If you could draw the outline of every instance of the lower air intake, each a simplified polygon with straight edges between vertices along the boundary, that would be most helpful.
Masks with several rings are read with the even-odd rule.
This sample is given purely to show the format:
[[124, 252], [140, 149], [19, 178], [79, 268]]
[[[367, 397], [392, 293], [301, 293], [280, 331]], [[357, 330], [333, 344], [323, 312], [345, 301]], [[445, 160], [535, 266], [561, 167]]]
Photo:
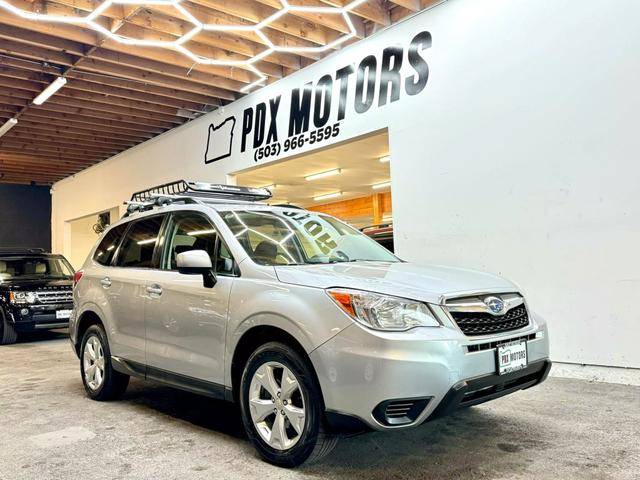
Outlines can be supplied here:
[[373, 414], [374, 418], [383, 425], [388, 426], [396, 426], [409, 424], [415, 421], [428, 405], [430, 398], [421, 398], [417, 399], [398, 399], [383, 401], [374, 409]]

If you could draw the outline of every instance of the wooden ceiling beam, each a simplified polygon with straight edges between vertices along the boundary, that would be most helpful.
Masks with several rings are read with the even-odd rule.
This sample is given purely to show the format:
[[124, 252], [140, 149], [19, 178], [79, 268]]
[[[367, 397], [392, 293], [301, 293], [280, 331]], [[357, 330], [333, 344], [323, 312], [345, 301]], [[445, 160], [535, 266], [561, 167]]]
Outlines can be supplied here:
[[[289, 15], [302, 19], [338, 32], [341, 34], [347, 34], [351, 31], [348, 26], [340, 14], [324, 13], [297, 11], [292, 11]], [[353, 16], [351, 19], [356, 31], [356, 36], [363, 39], [364, 33], [364, 26], [361, 18]], [[256, 0], [260, 3], [272, 7], [275, 11], [281, 9], [282, 3], [278, 0]], [[304, 6], [315, 7], [326, 7], [326, 4], [318, 0], [304, 0]], [[300, 5], [301, 3], [294, 0], [291, 5]]]
[[[177, 116], [140, 110], [123, 105], [117, 105], [110, 103], [95, 102], [81, 98], [74, 98], [63, 95], [67, 87], [63, 87], [56, 95], [49, 99], [47, 103], [69, 106], [70, 107], [75, 107], [120, 115], [125, 115], [140, 118], [143, 124], [151, 119], [150, 125], [156, 125], [155, 121], [176, 125], [184, 123], [185, 119]], [[9, 88], [0, 86], [0, 96], [11, 96], [21, 99], [26, 99], [29, 104], [36, 95], [31, 91], [15, 88]]]
[[[122, 54], [109, 50], [100, 48], [93, 52], [91, 57], [85, 58], [78, 68], [85, 70], [91, 70], [116, 76], [179, 89], [214, 97], [232, 100], [237, 97], [232, 91], [213, 85], [217, 83], [238, 91], [245, 84], [234, 80], [224, 79], [200, 72], [192, 72], [188, 79], [185, 78], [186, 69], [175, 65], [142, 58], [127, 54]], [[6, 55], [21, 56], [43, 62], [70, 67], [75, 65], [79, 57], [38, 46], [34, 46], [26, 43], [4, 39], [0, 39], [0, 52]], [[182, 55], [179, 60], [177, 52], [171, 52], [173, 60], [184, 63]], [[247, 81], [253, 79], [247, 76]], [[165, 61], [170, 62], [171, 57]]]
[[111, 151], [100, 149], [94, 149], [89, 147], [70, 144], [62, 144], [54, 142], [49, 142], [35, 136], [30, 139], [26, 139], [10, 135], [5, 135], [0, 142], [0, 146], [8, 146], [25, 150], [32, 149], [55, 152], [62, 154], [81, 155], [87, 157], [109, 157], [119, 153], [116, 151]]
[[118, 127], [129, 132], [138, 132], [154, 134], [160, 134], [173, 126], [154, 125], [142, 124], [127, 116], [121, 116], [85, 109], [57, 105], [50, 102], [47, 102], [40, 106], [34, 106], [29, 109], [30, 113], [39, 112], [50, 112], [58, 115], [65, 119], [71, 120], [75, 120], [94, 125], [99, 127], [106, 126]]
[[164, 131], [161, 129], [154, 129], [150, 132], [147, 128], [141, 129], [132, 129], [129, 124], [122, 124], [114, 121], [97, 119], [83, 116], [57, 112], [49, 109], [41, 108], [33, 108], [19, 118], [27, 117], [32, 121], [37, 121], [43, 118], [52, 119], [56, 120], [63, 125], [68, 122], [70, 126], [80, 126], [86, 128], [98, 128], [101, 134], [103, 131], [136, 137], [143, 137], [147, 139], [151, 138]]
[[80, 155], [65, 153], [63, 154], [45, 149], [41, 149], [33, 147], [31, 148], [20, 148], [4, 144], [4, 142], [0, 142], [0, 147], [3, 152], [48, 158], [59, 161], [68, 160], [75, 160], [89, 164], [93, 162], [107, 158], [106, 156], [92, 155], [94, 156]]
[[[187, 8], [204, 23], [218, 25], [230, 25], [251, 26], [256, 23], [237, 16], [232, 15], [196, 4], [191, 1], [187, 1], [183, 0], [182, 5]], [[287, 34], [272, 28], [266, 27], [262, 30], [274, 44], [284, 46], [309, 48], [317, 46], [318, 44], [303, 38]], [[234, 32], [234, 36], [245, 39], [257, 44], [265, 45], [264, 40], [251, 31], [243, 31], [239, 30]], [[311, 52], [299, 52], [298, 56], [316, 60], [322, 58], [322, 54]], [[153, 6], [152, 9], [164, 9], [169, 7]], [[215, 37], [216, 32], [208, 32]]]
[[[90, 73], [72, 71], [67, 74], [68, 82], [67, 87], [96, 92], [116, 95], [126, 98], [142, 99], [151, 102], [199, 112], [220, 105], [219, 99], [213, 97], [181, 91], [177, 89], [160, 87], [143, 82]], [[63, 71], [58, 68], [44, 65], [38, 62], [0, 55], [0, 76], [36, 81], [48, 84], [54, 79], [54, 75], [60, 75]]]
[[15, 128], [22, 125], [31, 129], [36, 129], [50, 131], [62, 135], [61, 131], [72, 137], [77, 136], [97, 138], [102, 142], [107, 142], [126, 147], [131, 147], [152, 137], [150, 134], [140, 135], [136, 135], [132, 132], [125, 133], [112, 131], [107, 128], [101, 128], [99, 132], [91, 125], [86, 125], [76, 122], [70, 122], [58, 119], [52, 116], [44, 116], [32, 115], [28, 112], [21, 116], [19, 121]]
[[[326, 45], [341, 36], [340, 32], [318, 25], [312, 23], [290, 14], [288, 14], [269, 24], [270, 28], [306, 40], [310, 41], [318, 45]], [[253, 0], [236, 0], [232, 1], [224, 0], [190, 0], [191, 3], [243, 19], [256, 24], [272, 15], [277, 10], [269, 6], [261, 4]], [[268, 32], [264, 33], [269, 36]]]
[[56, 132], [39, 129], [30, 128], [26, 126], [22, 127], [20, 121], [11, 131], [10, 135], [5, 135], [10, 138], [17, 138], [22, 140], [37, 139], [53, 143], [59, 143], [62, 145], [70, 145], [90, 148], [107, 152], [114, 154], [133, 145], [124, 145], [113, 143], [101, 142], [88, 138], [84, 138], [69, 134], [56, 134]]
[[[97, 88], [95, 89], [91, 88], [94, 84], [84, 85], [84, 88], [77, 88], [81, 82], [72, 80], [67, 82], [64, 88], [56, 93], [56, 97], [67, 97], [79, 100], [85, 100], [141, 110], [177, 117], [193, 118], [197, 113], [185, 109], [162, 105], [148, 101], [139, 100], [127, 90], [124, 91], [129, 93], [129, 98], [123, 96], [123, 93], [117, 94], [112, 93], [115, 91], [113, 87], [108, 87], [104, 89]], [[42, 91], [44, 87], [42, 83], [34, 81], [5, 77], [0, 74], [0, 87], [38, 93]], [[102, 93], [97, 93], [92, 90], [96, 90]]]
[[79, 132], [83, 134], [96, 134], [102, 137], [119, 139], [123, 141], [132, 141], [137, 143], [151, 138], [156, 135], [153, 133], [134, 131], [123, 128], [107, 125], [103, 125], [97, 130], [93, 124], [86, 124], [81, 120], [70, 118], [64, 118], [55, 112], [35, 110], [32, 110], [27, 112], [20, 117], [20, 123], [29, 122], [32, 124], [46, 124], [61, 128], [67, 128], [75, 132]]
[[[368, 0], [351, 11], [351, 16], [352, 20], [358, 17], [362, 19], [367, 20], [380, 26], [387, 26], [391, 24], [389, 4], [387, 0]], [[338, 7], [343, 7], [352, 1], [350, 0], [320, 0], [322, 4]]]
[[21, 134], [23, 133], [27, 135], [31, 134], [47, 136], [49, 135], [61, 138], [67, 138], [76, 141], [94, 145], [102, 145], [106, 147], [112, 147], [121, 150], [134, 146], [137, 142], [130, 140], [125, 140], [121, 138], [104, 136], [104, 132], [100, 136], [91, 134], [86, 130], [82, 131], [70, 128], [64, 128], [44, 123], [36, 123], [25, 121], [23, 116], [19, 122], [12, 130]]

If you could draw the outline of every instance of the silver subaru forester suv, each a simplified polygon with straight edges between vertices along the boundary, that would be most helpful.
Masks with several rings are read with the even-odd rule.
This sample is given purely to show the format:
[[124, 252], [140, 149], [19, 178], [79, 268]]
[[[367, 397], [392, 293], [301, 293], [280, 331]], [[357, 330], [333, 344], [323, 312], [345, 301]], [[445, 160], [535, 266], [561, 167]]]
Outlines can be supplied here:
[[175, 387], [221, 399], [238, 402], [246, 432], [261, 456], [273, 464], [292, 467], [329, 453], [341, 433], [410, 428], [459, 408], [474, 405], [538, 384], [545, 379], [549, 371], [547, 324], [533, 316], [516, 285], [496, 276], [458, 268], [414, 265], [403, 261], [355, 229], [327, 215], [296, 208], [274, 207], [260, 201], [270, 198], [269, 190], [179, 181], [133, 194], [126, 216], [106, 231], [75, 278], [74, 309], [70, 323], [71, 342], [80, 360], [81, 377], [88, 395], [95, 400], [115, 399], [123, 394], [131, 376], [162, 382]]

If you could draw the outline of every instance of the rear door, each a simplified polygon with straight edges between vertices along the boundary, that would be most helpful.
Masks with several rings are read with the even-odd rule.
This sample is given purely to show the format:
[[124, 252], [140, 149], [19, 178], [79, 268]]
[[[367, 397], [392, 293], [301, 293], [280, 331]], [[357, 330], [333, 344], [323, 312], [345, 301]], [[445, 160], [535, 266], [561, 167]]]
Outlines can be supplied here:
[[112, 268], [106, 269], [105, 274], [99, 279], [106, 294], [108, 300], [111, 319], [109, 329], [110, 343], [112, 354], [126, 360], [144, 365], [146, 361], [145, 354], [145, 333], [144, 314], [145, 300], [148, 296], [147, 287], [154, 271], [158, 269], [160, 252], [158, 248], [160, 233], [166, 214], [159, 214], [133, 221], [126, 232], [115, 256]]
[[[203, 213], [192, 211], [174, 212], [167, 225], [164, 252], [161, 269], [154, 272], [150, 286], [154, 291], [147, 296], [147, 306], [145, 311], [147, 334], [147, 361], [149, 366], [178, 375], [174, 380], [178, 382], [189, 382], [195, 379], [207, 382], [211, 388], [222, 387], [224, 380], [224, 352], [229, 300], [234, 277], [235, 267], [232, 257], [211, 221]], [[188, 275], [177, 273], [176, 255], [187, 250], [205, 250], [211, 257], [218, 283], [212, 288], [204, 288], [202, 275]], [[205, 383], [201, 388], [208, 388]]]

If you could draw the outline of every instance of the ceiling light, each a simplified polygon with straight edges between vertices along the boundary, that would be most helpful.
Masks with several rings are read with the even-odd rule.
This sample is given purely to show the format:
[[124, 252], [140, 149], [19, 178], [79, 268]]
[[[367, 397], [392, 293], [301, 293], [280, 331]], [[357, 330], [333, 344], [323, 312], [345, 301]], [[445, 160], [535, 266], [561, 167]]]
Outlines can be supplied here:
[[0, 128], [0, 138], [19, 122], [16, 118], [9, 118]]
[[388, 155], [386, 156], [380, 157], [379, 160], [382, 163], [386, 163], [390, 162], [391, 157]]
[[143, 240], [137, 241], [137, 245], [145, 245], [152, 244], [157, 242], [157, 236], [156, 238], [152, 238]]
[[389, 187], [391, 186], [391, 181], [385, 181], [387, 182], [376, 183], [378, 184], [373, 184], [372, 187], [374, 189], [379, 189]]
[[310, 181], [332, 176], [337, 175], [342, 173], [341, 169], [334, 169], [328, 171], [322, 172], [315, 174], [309, 175], [305, 177], [305, 180]]
[[33, 104], [40, 105], [47, 101], [50, 97], [66, 84], [67, 82], [66, 78], [62, 77], [58, 77], [33, 100]]
[[339, 197], [343, 195], [343, 192], [333, 192], [335, 193], [326, 194], [314, 197], [314, 201], [320, 201], [329, 199]]
[[204, 235], [208, 235], [215, 234], [217, 230], [213, 229], [207, 229], [203, 230], [200, 230], [187, 232], [187, 235], [192, 236]]

